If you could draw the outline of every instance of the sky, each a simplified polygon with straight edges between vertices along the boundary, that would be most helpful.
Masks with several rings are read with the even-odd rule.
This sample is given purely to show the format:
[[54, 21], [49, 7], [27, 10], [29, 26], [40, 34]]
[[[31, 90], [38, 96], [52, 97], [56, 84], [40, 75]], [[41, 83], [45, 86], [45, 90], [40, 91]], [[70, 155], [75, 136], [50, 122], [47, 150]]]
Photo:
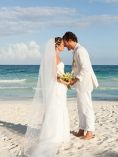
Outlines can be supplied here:
[[[42, 49], [43, 49], [46, 42], [51, 38], [58, 36], [63, 36], [66, 31], [70, 31], [74, 32], [77, 36], [80, 44], [85, 47], [88, 51], [92, 64], [99, 64], [97, 65], [106, 64], [118, 64], [118, 0], [0, 0], [0, 64], [40, 64], [41, 53], [43, 53]], [[61, 55], [62, 61], [66, 64], [71, 64], [72, 60], [72, 52], [68, 52], [65, 48], [65, 51]]]

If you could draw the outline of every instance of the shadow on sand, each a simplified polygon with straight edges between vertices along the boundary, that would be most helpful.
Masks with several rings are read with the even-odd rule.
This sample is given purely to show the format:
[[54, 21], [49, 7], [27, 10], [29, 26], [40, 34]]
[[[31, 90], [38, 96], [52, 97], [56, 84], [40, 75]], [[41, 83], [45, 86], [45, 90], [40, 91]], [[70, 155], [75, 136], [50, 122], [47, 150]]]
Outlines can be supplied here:
[[114, 151], [110, 152], [112, 151], [109, 152], [105, 152], [99, 153], [93, 156], [96, 157], [118, 157], [118, 152], [112, 152]]
[[118, 153], [114, 152], [109, 152], [105, 154], [101, 157], [118, 157]]
[[20, 134], [25, 134], [26, 132], [27, 126], [19, 124], [15, 124], [7, 122], [1, 121], [0, 122], [0, 127], [5, 127], [10, 130], [13, 131], [15, 131]]

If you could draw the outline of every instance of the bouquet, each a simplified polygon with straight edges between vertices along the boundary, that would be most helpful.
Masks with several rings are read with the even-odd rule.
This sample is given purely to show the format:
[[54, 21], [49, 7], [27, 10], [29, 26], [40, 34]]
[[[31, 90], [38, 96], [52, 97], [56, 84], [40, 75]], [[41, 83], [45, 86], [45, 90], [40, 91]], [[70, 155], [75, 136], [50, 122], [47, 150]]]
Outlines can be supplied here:
[[[61, 79], [66, 82], [68, 83], [75, 79], [76, 78], [72, 72], [71, 73], [67, 72], [61, 75], [59, 75], [58, 74], [57, 79]], [[71, 89], [71, 85], [67, 85], [68, 89]]]

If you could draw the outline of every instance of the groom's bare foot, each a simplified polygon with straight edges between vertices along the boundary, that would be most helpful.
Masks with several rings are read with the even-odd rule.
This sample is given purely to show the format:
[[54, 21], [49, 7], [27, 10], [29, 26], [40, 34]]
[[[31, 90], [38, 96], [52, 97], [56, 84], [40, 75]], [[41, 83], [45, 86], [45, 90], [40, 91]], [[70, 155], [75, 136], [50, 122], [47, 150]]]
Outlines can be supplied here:
[[93, 138], [93, 132], [91, 131], [87, 131], [86, 135], [84, 136], [84, 140], [89, 140]]
[[84, 136], [84, 130], [80, 129], [79, 132], [71, 131], [71, 132], [74, 136], [79, 137]]

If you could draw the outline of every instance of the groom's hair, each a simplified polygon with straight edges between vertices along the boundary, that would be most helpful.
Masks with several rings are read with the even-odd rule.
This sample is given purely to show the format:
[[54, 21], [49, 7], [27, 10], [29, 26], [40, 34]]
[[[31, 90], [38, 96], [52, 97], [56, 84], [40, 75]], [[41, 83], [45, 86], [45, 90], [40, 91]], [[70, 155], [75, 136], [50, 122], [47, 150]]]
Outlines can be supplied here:
[[66, 32], [63, 37], [63, 40], [69, 41], [70, 39], [75, 42], [78, 42], [77, 36], [72, 32]]

